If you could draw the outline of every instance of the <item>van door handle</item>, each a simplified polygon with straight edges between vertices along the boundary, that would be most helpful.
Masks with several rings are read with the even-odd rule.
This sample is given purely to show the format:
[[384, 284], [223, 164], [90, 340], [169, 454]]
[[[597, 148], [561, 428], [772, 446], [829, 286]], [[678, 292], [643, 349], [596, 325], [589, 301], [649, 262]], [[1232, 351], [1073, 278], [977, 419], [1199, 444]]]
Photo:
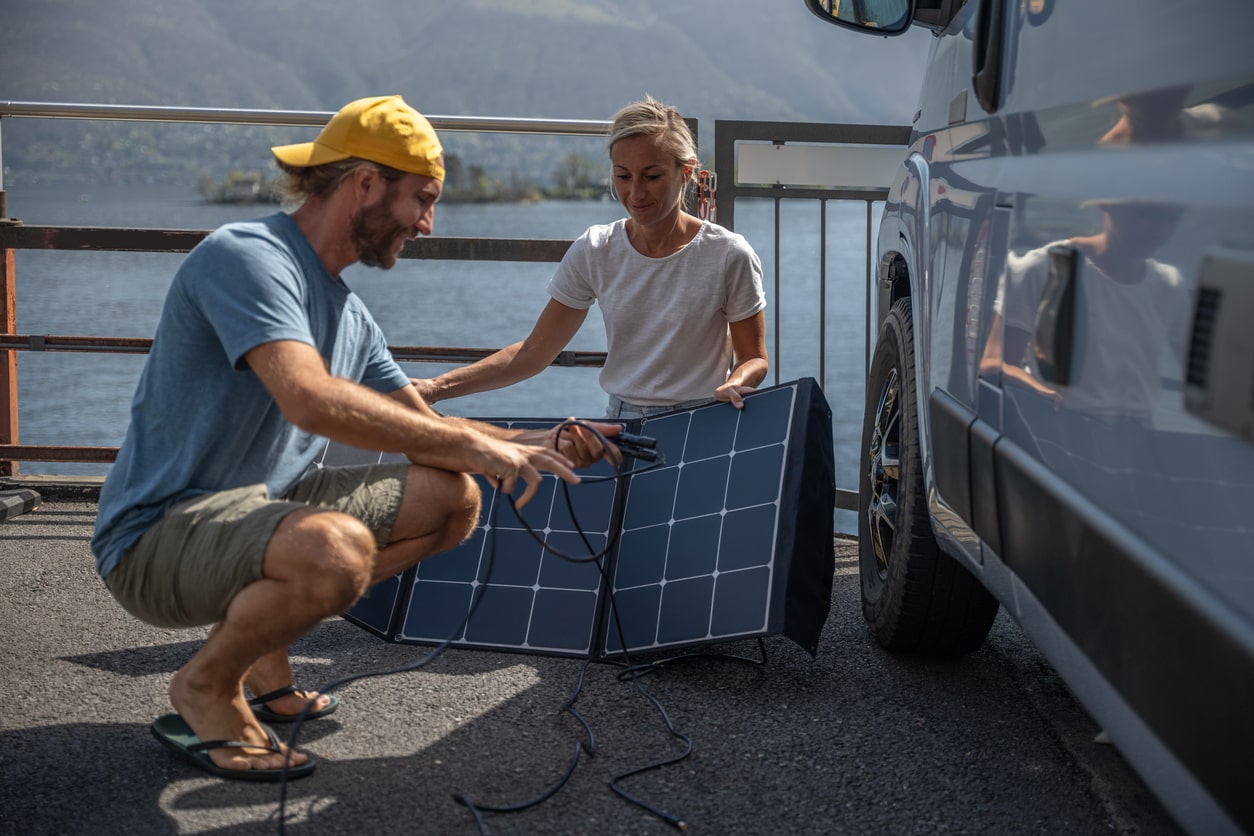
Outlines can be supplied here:
[[999, 104], [1004, 42], [1004, 9], [1006, 0], [980, 0], [975, 24], [973, 50], [973, 75], [972, 82], [980, 105], [988, 113], [996, 112]]
[[1069, 385], [1072, 378], [1073, 345], [1075, 340], [1077, 251], [1071, 246], [1060, 245], [1048, 249], [1049, 269], [1048, 278], [1036, 311], [1034, 338], [1034, 357], [1042, 379], [1060, 385]]

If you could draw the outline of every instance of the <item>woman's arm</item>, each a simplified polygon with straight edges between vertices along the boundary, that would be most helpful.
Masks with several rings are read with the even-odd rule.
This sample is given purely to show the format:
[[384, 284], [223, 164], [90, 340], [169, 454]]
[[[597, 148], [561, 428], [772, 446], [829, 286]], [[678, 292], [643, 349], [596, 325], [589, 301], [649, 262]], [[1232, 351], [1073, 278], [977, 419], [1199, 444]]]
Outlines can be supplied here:
[[470, 365], [455, 369], [431, 379], [416, 379], [412, 381], [421, 397], [428, 403], [501, 388], [533, 376], [548, 367], [574, 336], [586, 317], [587, 311], [570, 307], [551, 299], [541, 313], [528, 337]]
[[765, 313], [760, 311], [754, 315], [729, 324], [734, 356], [734, 367], [726, 382], [714, 392], [715, 400], [730, 402], [739, 409], [743, 407], [743, 395], [753, 391], [764, 380], [769, 369], [769, 363], [765, 340]]
[[[440, 416], [420, 396], [414, 386], [410, 385], [389, 393], [388, 397], [425, 415], [458, 425], [464, 425], [478, 432], [497, 438], [558, 450], [576, 468], [586, 467], [607, 456], [613, 465], [621, 464], [621, 454], [613, 445], [605, 446], [597, 436], [582, 426], [572, 424], [564, 427], [544, 430], [521, 430], [504, 428], [483, 421], [449, 416]], [[623, 428], [619, 423], [580, 422], [588, 424], [605, 437], [613, 437]]]

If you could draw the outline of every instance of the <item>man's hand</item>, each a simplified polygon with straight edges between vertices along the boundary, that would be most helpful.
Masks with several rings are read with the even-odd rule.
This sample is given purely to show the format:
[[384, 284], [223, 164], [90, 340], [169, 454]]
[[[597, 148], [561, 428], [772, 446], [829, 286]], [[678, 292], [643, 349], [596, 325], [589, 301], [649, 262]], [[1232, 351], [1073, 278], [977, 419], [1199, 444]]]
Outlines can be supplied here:
[[507, 457], [498, 470], [489, 469], [483, 473], [500, 491], [512, 495], [520, 478], [524, 481], [525, 487], [522, 494], [515, 501], [515, 505], [521, 509], [535, 494], [541, 484], [543, 472], [549, 472], [572, 484], [578, 484], [581, 478], [572, 471], [569, 461], [561, 454], [550, 449], [506, 441], [520, 455]]
[[[519, 507], [524, 506], [536, 494], [545, 472], [552, 473], [571, 484], [579, 484], [580, 478], [574, 472], [570, 461], [559, 452], [549, 448], [477, 433], [473, 448], [466, 451], [468, 458], [474, 463], [466, 471], [484, 475], [493, 486], [506, 493], [512, 495], [521, 479], [526, 487], [514, 503]], [[408, 455], [409, 459], [416, 464], [428, 465], [416, 455]]]

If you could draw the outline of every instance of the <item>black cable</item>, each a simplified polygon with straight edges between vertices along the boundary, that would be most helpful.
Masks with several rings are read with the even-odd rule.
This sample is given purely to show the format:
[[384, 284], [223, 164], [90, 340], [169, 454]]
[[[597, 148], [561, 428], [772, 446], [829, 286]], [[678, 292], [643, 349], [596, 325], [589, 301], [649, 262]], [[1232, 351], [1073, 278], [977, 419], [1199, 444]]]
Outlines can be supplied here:
[[[613, 585], [601, 560], [616, 544], [621, 532], [621, 525], [607, 536], [606, 547], [598, 552], [592, 546], [577, 519], [567, 483], [563, 483], [564, 493], [571, 519], [585, 546], [591, 553], [589, 557], [574, 557], [550, 546], [523, 518], [512, 498], [510, 502], [518, 520], [543, 549], [561, 559], [576, 563], [592, 562], [596, 565], [606, 589], [613, 622], [617, 632], [624, 662], [610, 662], [623, 668], [617, 678], [630, 679], [637, 689], [658, 710], [669, 735], [684, 741], [684, 751], [676, 756], [663, 759], [616, 775], [608, 782], [610, 789], [624, 799], [682, 831], [688, 826], [682, 819], [659, 809], [626, 791], [619, 782], [639, 774], [677, 763], [687, 758], [693, 750], [691, 738], [676, 730], [661, 702], [641, 682], [642, 677], [667, 665], [700, 658], [728, 660], [758, 666], [766, 665], [766, 652], [763, 640], [758, 638], [760, 660], [726, 654], [690, 653], [644, 665], [633, 665], [613, 590]], [[630, 450], [640, 451], [657, 463], [623, 474], [620, 463], [615, 466], [615, 479], [621, 479], [665, 464], [665, 459], [654, 440], [638, 436], [629, 436]], [[500, 808], [502, 812], [527, 809], [552, 796], [571, 775], [578, 757], [578, 749], [569, 771], [557, 785], [540, 798], [508, 808]], [[571, 419], [559, 426], [554, 442], [556, 450], [560, 445], [560, 433], [567, 426], [580, 426], [594, 434], [605, 448], [609, 442], [596, 428], [583, 422]], [[591, 731], [586, 722], [572, 707], [581, 688], [588, 661], [581, 670], [579, 685], [564, 707], [583, 724], [591, 740]], [[487, 834], [482, 818], [465, 797], [459, 796], [458, 801], [471, 808], [483, 836]], [[593, 479], [581, 479], [580, 484], [590, 483]], [[595, 480], [604, 481], [610, 477]]]
[[[512, 496], [504, 492], [498, 483], [496, 487], [496, 496], [490, 510], [489, 527], [491, 540], [488, 546], [488, 560], [483, 582], [477, 589], [462, 623], [443, 641], [430, 652], [416, 662], [393, 669], [364, 672], [332, 681], [315, 690], [329, 695], [339, 688], [362, 679], [412, 672], [423, 668], [441, 655], [458, 635], [462, 634], [480, 603], [490, 579], [495, 558], [496, 530], [496, 518], [501, 496], [506, 497], [519, 520], [533, 537], [540, 540], [537, 534], [522, 517]], [[280, 836], [285, 834], [285, 812], [290, 756], [300, 731], [317, 699], [311, 699], [294, 721], [287, 742], [289, 753], [286, 758], [280, 780], [279, 825]], [[580, 742], [565, 776], [541, 798], [526, 804], [500, 810], [524, 809], [544, 801], [562, 787], [573, 773], [583, 744]], [[554, 436], [554, 449], [560, 449], [560, 435], [565, 427], [573, 425], [581, 426], [596, 435], [603, 447], [608, 448], [608, 441], [596, 428], [585, 422], [569, 420], [559, 425]], [[454, 795], [455, 799], [467, 806], [483, 830], [482, 820], [474, 804], [461, 795]], [[581, 715], [572, 711], [587, 732], [591, 742], [591, 729]], [[622, 479], [621, 461], [615, 465], [614, 479]], [[568, 493], [566, 497], [573, 521], [574, 515], [573, 504]], [[607, 546], [594, 560], [605, 554], [615, 544], [611, 540]], [[588, 541], [576, 520], [575, 525], [587, 546]], [[641, 439], [633, 438], [633, 443], [639, 443]], [[497, 811], [489, 806], [481, 809]], [[573, 695], [566, 706], [573, 704]], [[604, 481], [593, 478], [591, 482]], [[560, 558], [560, 553], [550, 548]]]
[[[417, 671], [438, 658], [457, 636], [463, 633], [479, 604], [490, 579], [495, 556], [496, 517], [501, 497], [508, 499], [517, 519], [542, 548], [560, 559], [575, 563], [595, 563], [606, 589], [612, 617], [620, 642], [623, 661], [607, 662], [623, 669], [618, 675], [619, 680], [629, 679], [659, 713], [669, 735], [684, 742], [683, 753], [614, 775], [607, 784], [619, 796], [682, 831], [687, 827], [686, 822], [632, 795], [618, 784], [624, 779], [682, 761], [694, 751], [691, 738], [676, 730], [663, 706], [640, 681], [644, 676], [669, 664], [701, 658], [719, 659], [765, 666], [765, 644], [758, 638], [761, 661], [727, 654], [691, 653], [642, 665], [632, 663], [613, 591], [613, 585], [601, 560], [615, 547], [621, 534], [621, 524], [607, 534], [606, 546], [598, 552], [591, 544], [577, 519], [568, 484], [563, 481], [563, 490], [571, 520], [590, 556], [580, 557], [566, 554], [551, 546], [525, 520], [512, 496], [498, 488], [489, 518], [490, 536], [485, 579], [476, 593], [461, 624], [442, 642], [418, 661], [395, 669], [365, 672], [335, 680], [317, 689], [321, 693], [330, 693], [357, 680]], [[563, 775], [550, 787], [533, 799], [515, 804], [498, 806], [477, 804], [462, 792], [454, 794], [453, 799], [470, 811], [482, 836], [488, 833], [482, 812], [510, 813], [526, 810], [545, 802], [563, 788], [573, 775], [583, 751], [592, 757], [597, 752], [591, 726], [573, 706], [582, 690], [590, 660], [584, 660], [575, 689], [561, 709], [574, 717], [584, 729], [586, 740], [576, 741], [574, 752]], [[636, 457], [654, 461], [650, 465], [623, 472], [621, 459], [615, 464], [613, 476], [581, 478], [580, 484], [593, 484], [613, 480], [620, 482], [633, 475], [664, 466], [667, 461], [652, 439], [630, 435], [620, 449]], [[555, 450], [560, 448], [560, 434], [567, 426], [579, 426], [594, 434], [605, 449], [610, 444], [603, 434], [586, 422], [570, 419], [558, 426], [554, 439]], [[279, 835], [285, 834], [285, 810], [289, 763], [285, 763], [280, 785]], [[294, 750], [297, 735], [317, 699], [311, 699], [294, 722], [287, 743], [289, 751]]]
[[[475, 590], [466, 614], [460, 625], [445, 639], [428, 653], [413, 663], [392, 669], [363, 672], [332, 681], [316, 689], [320, 693], [332, 693], [337, 689], [356, 681], [368, 678], [387, 676], [416, 671], [428, 665], [442, 654], [457, 636], [462, 634], [480, 604], [495, 562], [496, 522], [500, 491], [497, 500], [493, 502], [489, 514], [489, 541], [486, 549], [488, 556], [484, 575], [485, 581]], [[285, 808], [290, 762], [290, 754], [286, 759], [280, 780], [279, 831], [280, 836], [285, 833]], [[297, 736], [317, 698], [310, 700], [293, 723], [287, 742], [288, 752], [294, 749]]]
[[620, 640], [627, 663], [617, 676], [620, 681], [629, 679], [641, 694], [651, 702], [662, 718], [668, 734], [684, 742], [685, 747], [683, 752], [671, 758], [666, 758], [613, 776], [608, 784], [612, 791], [624, 799], [682, 831], [687, 830], [687, 823], [678, 817], [659, 809], [626, 791], [619, 783], [623, 780], [649, 771], [678, 763], [688, 757], [694, 751], [691, 737], [676, 730], [665, 709], [657, 698], [640, 681], [646, 675], [676, 662], [709, 659], [738, 662], [755, 666], [766, 666], [766, 648], [762, 637], [757, 639], [761, 659], [756, 660], [748, 657], [713, 653], [688, 653], [641, 665], [631, 664], [626, 649], [626, 642], [622, 639], [620, 626]]
[[585, 660], [582, 665], [575, 689], [560, 710], [568, 712], [578, 720], [587, 735], [586, 742], [577, 740], [574, 753], [566, 771], [556, 783], [540, 795], [530, 800], [506, 806], [494, 806], [474, 803], [465, 793], [456, 793], [453, 797], [455, 801], [470, 810], [482, 836], [487, 836], [488, 830], [481, 814], [482, 811], [502, 813], [518, 812], [537, 806], [546, 801], [562, 789], [573, 775], [581, 753], [586, 751], [589, 756], [595, 755], [595, 740], [591, 727], [579, 712], [573, 709], [573, 705], [582, 689], [589, 661]]
[[692, 653], [685, 653], [675, 656], [650, 662], [642, 665], [629, 667], [619, 674], [620, 679], [630, 676], [642, 676], [665, 667], [678, 663], [705, 659], [736, 662], [756, 667], [765, 667], [767, 663], [765, 641], [758, 636], [759, 659], [725, 653], [710, 653], [706, 652]]
[[661, 704], [640, 682], [640, 676], [633, 676], [632, 681], [640, 692], [652, 703], [661, 716], [667, 730], [670, 735], [683, 741], [685, 745], [684, 751], [674, 757], [665, 759], [615, 775], [608, 783], [611, 790], [626, 800], [682, 831], [687, 830], [687, 823], [675, 816], [657, 808], [629, 793], [619, 785], [618, 781], [655, 769], [675, 764], [687, 758], [694, 749], [690, 737], [676, 730], [667, 713]]
[[557, 793], [565, 784], [573, 774], [577, 765], [581, 752], [584, 748], [582, 741], [576, 741], [574, 753], [566, 772], [555, 784], [539, 796], [532, 800], [516, 804], [504, 806], [496, 806], [473, 803], [464, 793], [457, 793], [453, 795], [454, 800], [471, 810], [480, 825], [481, 832], [487, 833], [478, 811], [502, 813], [518, 812], [539, 805]]
[[[548, 544], [523, 516], [511, 495], [507, 495], [516, 518], [523, 527], [544, 550], [563, 560], [578, 564], [598, 562], [614, 548], [621, 533], [620, 526], [608, 534], [605, 547], [598, 551], [592, 547], [576, 518], [568, 484], [562, 483], [569, 513], [577, 531], [591, 554], [584, 556], [576, 556], [565, 553]], [[656, 462], [644, 468], [638, 468], [623, 472], [621, 460], [613, 465], [615, 472], [612, 476], [594, 477], [581, 477], [580, 485], [593, 484], [612, 480], [621, 481], [631, 476], [665, 465], [666, 461], [660, 451], [650, 450], [658, 456]], [[602, 433], [589, 423], [575, 419], [567, 419], [558, 426], [554, 438], [554, 450], [560, 449], [560, 434], [566, 427], [580, 427], [594, 434], [604, 448], [608, 449], [610, 442]]]
[[[482, 836], [487, 836], [488, 831], [482, 812], [508, 813], [519, 812], [537, 806], [550, 798], [563, 788], [573, 775], [578, 763], [581, 752], [586, 751], [589, 756], [595, 755], [595, 740], [591, 727], [586, 720], [573, 706], [582, 690], [590, 660], [585, 660], [581, 666], [575, 689], [560, 710], [570, 713], [582, 726], [587, 737], [586, 742], [577, 740], [574, 753], [565, 772], [556, 783], [532, 799], [509, 805], [488, 805], [475, 802], [464, 793], [454, 793], [453, 799], [470, 811]], [[517, 519], [542, 548], [561, 559], [577, 563], [594, 563], [608, 590], [609, 580], [601, 560], [617, 543], [617, 531], [608, 535], [606, 547], [598, 552], [592, 545], [577, 519], [568, 484], [563, 481], [564, 495], [572, 522], [584, 545], [591, 554], [587, 557], [576, 557], [552, 548], [530, 525], [523, 517], [512, 496], [506, 495]], [[584, 422], [571, 419], [559, 425], [554, 437], [554, 449], [560, 449], [560, 434], [567, 426], [581, 426], [596, 435], [603, 447], [608, 447], [608, 441], [596, 428]], [[631, 473], [623, 474], [621, 460], [613, 465], [615, 472], [612, 478], [619, 481]], [[595, 480], [581, 479], [580, 485]], [[611, 593], [610, 600], [613, 607], [613, 597]]]
[[[614, 437], [614, 444], [624, 455], [629, 455], [638, 460], [653, 462], [645, 467], [634, 468], [625, 472], [622, 469], [622, 462], [613, 465], [615, 472], [613, 476], [581, 477], [580, 484], [593, 484], [636, 475], [665, 465], [666, 461], [663, 451], [657, 449], [655, 439], [628, 433], [624, 430]], [[568, 427], [578, 427], [586, 430], [596, 436], [604, 449], [612, 445], [608, 438], [588, 422], [577, 419], [568, 419], [559, 424], [555, 436], [554, 450], [560, 452], [560, 433]]]
[[659, 455], [658, 460], [646, 466], [632, 469], [619, 475], [593, 476], [589, 476], [581, 477], [580, 485], [594, 484], [617, 480], [618, 479], [638, 475], [664, 466], [668, 463]]
[[[621, 533], [621, 525], [608, 535], [606, 547], [598, 553], [592, 546], [577, 519], [567, 485], [563, 483], [569, 513], [577, 532], [591, 556], [583, 558], [568, 555], [552, 547], [531, 528], [518, 511], [511, 498], [511, 504], [520, 523], [545, 550], [561, 559], [576, 563], [592, 562], [596, 565], [606, 590], [611, 613], [627, 668], [632, 668], [628, 646], [613, 591], [613, 584], [601, 560], [616, 544]], [[691, 738], [676, 731], [661, 703], [639, 682], [639, 676], [632, 676], [633, 684], [651, 702], [661, 715], [669, 733], [685, 742], [684, 753], [614, 776], [609, 782], [610, 788], [621, 797], [653, 815], [682, 830], [686, 829], [686, 822], [633, 796], [617, 784], [621, 780], [657, 768], [676, 763], [686, 758], [692, 751]], [[640, 437], [631, 437], [632, 449], [647, 451], [647, 455], [657, 462], [653, 465], [623, 474], [620, 461], [615, 467], [615, 479], [622, 480], [628, 476], [665, 464], [665, 459], [661, 452], [655, 450], [656, 442]], [[573, 703], [580, 692], [588, 662], [581, 667], [579, 684], [564, 708], [577, 717], [591, 736], [591, 731], [583, 717], [574, 710]], [[594, 427], [579, 421], [566, 421], [559, 429], [555, 439], [555, 447], [559, 445], [562, 428], [569, 425], [581, 426], [596, 435], [603, 447], [609, 444], [607, 439]], [[580, 480], [582, 484], [593, 480]], [[621, 666], [625, 663], [612, 662]]]

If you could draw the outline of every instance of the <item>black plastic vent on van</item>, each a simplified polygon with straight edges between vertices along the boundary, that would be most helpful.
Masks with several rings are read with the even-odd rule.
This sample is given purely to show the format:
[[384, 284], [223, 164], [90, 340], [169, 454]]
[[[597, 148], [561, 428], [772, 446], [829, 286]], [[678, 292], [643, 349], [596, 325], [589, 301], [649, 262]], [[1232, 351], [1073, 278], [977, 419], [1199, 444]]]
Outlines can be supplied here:
[[1186, 410], [1204, 421], [1254, 442], [1254, 330], [1248, 326], [1254, 319], [1254, 252], [1229, 248], [1215, 248], [1203, 255], [1198, 271], [1183, 393]]
[[1186, 373], [1186, 384], [1191, 387], [1206, 390], [1211, 351], [1222, 293], [1215, 288], [1199, 288], [1194, 314], [1194, 319]]

